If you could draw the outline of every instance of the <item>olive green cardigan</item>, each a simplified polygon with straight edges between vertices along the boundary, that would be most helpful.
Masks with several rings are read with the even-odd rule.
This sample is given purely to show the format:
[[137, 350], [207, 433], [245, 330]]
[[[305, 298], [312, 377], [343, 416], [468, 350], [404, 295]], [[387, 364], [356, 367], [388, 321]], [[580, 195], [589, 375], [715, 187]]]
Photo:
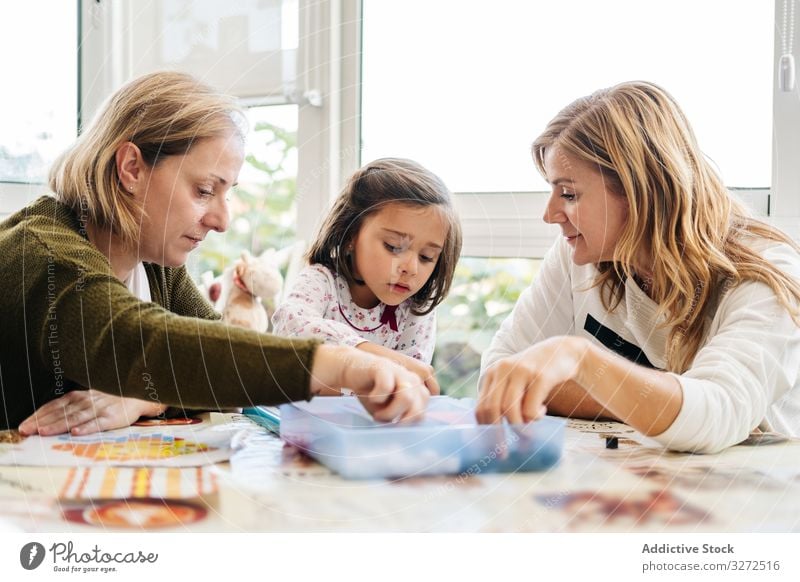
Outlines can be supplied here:
[[74, 211], [47, 195], [0, 223], [0, 302], [0, 390], [3, 411], [0, 428], [15, 427], [42, 404], [78, 387], [90, 387], [112, 394], [147, 399], [182, 408], [217, 408], [279, 403], [309, 399], [310, 370], [317, 342], [310, 340], [290, 340], [225, 325], [199, 293], [184, 268], [167, 268], [145, 263], [153, 303], [139, 301], [113, 274], [108, 260], [86, 237], [85, 226]]

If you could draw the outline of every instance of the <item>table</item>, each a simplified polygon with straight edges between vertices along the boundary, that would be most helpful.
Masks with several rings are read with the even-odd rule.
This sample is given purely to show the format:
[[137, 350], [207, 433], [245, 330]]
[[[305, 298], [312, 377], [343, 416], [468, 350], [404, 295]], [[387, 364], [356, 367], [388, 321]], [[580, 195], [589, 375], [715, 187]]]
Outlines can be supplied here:
[[[156, 470], [148, 467], [110, 470], [106, 468], [0, 466], [0, 531], [84, 532], [99, 531], [285, 532], [380, 531], [411, 532], [761, 532], [800, 532], [800, 440], [764, 434], [714, 456], [672, 453], [626, 426], [616, 423], [568, 420], [563, 457], [558, 466], [541, 473], [492, 474], [480, 473], [392, 480], [346, 481], [284, 443], [240, 414], [204, 414], [203, 421], [231, 431], [235, 452], [228, 462], [189, 468]], [[617, 437], [618, 449], [605, 448], [608, 435]]]

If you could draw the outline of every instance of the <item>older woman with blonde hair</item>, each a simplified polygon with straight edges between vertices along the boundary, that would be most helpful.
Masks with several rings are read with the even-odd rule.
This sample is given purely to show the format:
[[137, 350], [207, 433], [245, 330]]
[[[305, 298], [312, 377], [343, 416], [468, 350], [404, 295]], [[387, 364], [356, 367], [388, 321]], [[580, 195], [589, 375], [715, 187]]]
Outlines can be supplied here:
[[224, 232], [229, 221], [226, 194], [236, 182], [244, 157], [243, 114], [234, 101], [188, 75], [160, 71], [135, 79], [112, 95], [93, 122], [51, 170], [50, 185], [56, 197], [44, 196], [0, 224], [0, 251], [5, 265], [0, 290], [5, 302], [0, 319], [0, 387], [4, 401], [0, 428], [17, 427], [25, 434], [52, 434], [70, 430], [75, 434], [126, 426], [141, 416], [160, 415], [168, 405], [208, 409], [305, 400], [320, 392], [345, 386], [355, 391], [377, 419], [411, 418], [423, 410], [428, 393], [418, 376], [382, 359], [351, 348], [324, 346], [315, 341], [286, 339], [227, 326], [198, 293], [184, 266], [190, 254], [211, 231]]
[[617, 419], [677, 450], [715, 452], [744, 440], [754, 428], [800, 436], [800, 256], [797, 245], [782, 232], [750, 217], [746, 209], [732, 197], [700, 151], [688, 122], [673, 98], [660, 87], [646, 82], [623, 83], [578, 100], [559, 113], [532, 145], [536, 165], [553, 189], [543, 219], [561, 227], [563, 236], [548, 253], [532, 286], [525, 292], [483, 356], [478, 418], [491, 423], [504, 416], [513, 422], [532, 420], [548, 410], [565, 416]]

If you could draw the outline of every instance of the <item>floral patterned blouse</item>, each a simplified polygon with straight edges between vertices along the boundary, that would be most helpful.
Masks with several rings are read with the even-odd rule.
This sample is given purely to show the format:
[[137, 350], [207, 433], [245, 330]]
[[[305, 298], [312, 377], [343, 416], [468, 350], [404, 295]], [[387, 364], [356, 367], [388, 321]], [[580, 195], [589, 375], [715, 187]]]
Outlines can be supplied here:
[[394, 313], [396, 320], [396, 332], [387, 320], [391, 308], [382, 303], [371, 309], [360, 308], [352, 299], [347, 282], [324, 266], [316, 264], [306, 267], [298, 275], [292, 290], [273, 315], [273, 333], [290, 337], [315, 337], [334, 344], [355, 346], [366, 341], [392, 349], [427, 363], [431, 362], [435, 344], [435, 312], [420, 316], [411, 313], [411, 301], [407, 300], [396, 307]]

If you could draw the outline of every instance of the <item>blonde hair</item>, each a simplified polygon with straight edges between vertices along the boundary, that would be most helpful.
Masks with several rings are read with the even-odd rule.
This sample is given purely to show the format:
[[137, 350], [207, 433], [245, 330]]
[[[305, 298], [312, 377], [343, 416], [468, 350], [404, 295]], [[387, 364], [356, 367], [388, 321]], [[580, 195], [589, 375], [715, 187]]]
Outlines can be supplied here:
[[365, 165], [351, 176], [326, 218], [316, 239], [306, 255], [310, 263], [323, 265], [341, 276], [351, 285], [356, 284], [349, 253], [343, 251], [358, 233], [365, 219], [392, 202], [417, 207], [436, 206], [442, 210], [448, 229], [443, 248], [431, 276], [412, 298], [414, 313], [420, 315], [429, 313], [446, 298], [450, 288], [462, 245], [461, 226], [448, 189], [440, 178], [414, 161], [400, 158], [382, 158]]
[[146, 163], [152, 167], [168, 156], [185, 154], [200, 140], [234, 134], [244, 139], [244, 114], [233, 98], [223, 95], [188, 74], [163, 71], [144, 75], [127, 83], [106, 101], [90, 125], [75, 142], [52, 166], [49, 176], [49, 186], [59, 200], [69, 206], [88, 223], [111, 231], [126, 244], [136, 244], [142, 216], [142, 208], [120, 182], [116, 165], [116, 149], [125, 142], [131, 142], [139, 148]]
[[652, 297], [666, 317], [664, 326], [671, 328], [667, 350], [668, 370], [683, 373], [691, 364], [705, 336], [705, 317], [720, 293], [747, 280], [767, 284], [796, 321], [800, 323], [800, 284], [748, 246], [753, 237], [784, 243], [798, 250], [797, 245], [782, 232], [749, 216], [745, 206], [733, 199], [699, 149], [689, 123], [672, 96], [655, 84], [639, 81], [620, 84], [574, 101], [555, 117], [531, 147], [535, 162], [543, 176], [545, 151], [555, 146], [597, 168], [613, 193], [626, 196], [629, 216], [614, 250], [613, 261], [597, 264], [599, 272], [594, 285], [600, 286], [604, 307], [612, 310], [622, 301], [625, 280], [635, 274], [634, 261], [641, 248], [650, 249], [652, 262]]

